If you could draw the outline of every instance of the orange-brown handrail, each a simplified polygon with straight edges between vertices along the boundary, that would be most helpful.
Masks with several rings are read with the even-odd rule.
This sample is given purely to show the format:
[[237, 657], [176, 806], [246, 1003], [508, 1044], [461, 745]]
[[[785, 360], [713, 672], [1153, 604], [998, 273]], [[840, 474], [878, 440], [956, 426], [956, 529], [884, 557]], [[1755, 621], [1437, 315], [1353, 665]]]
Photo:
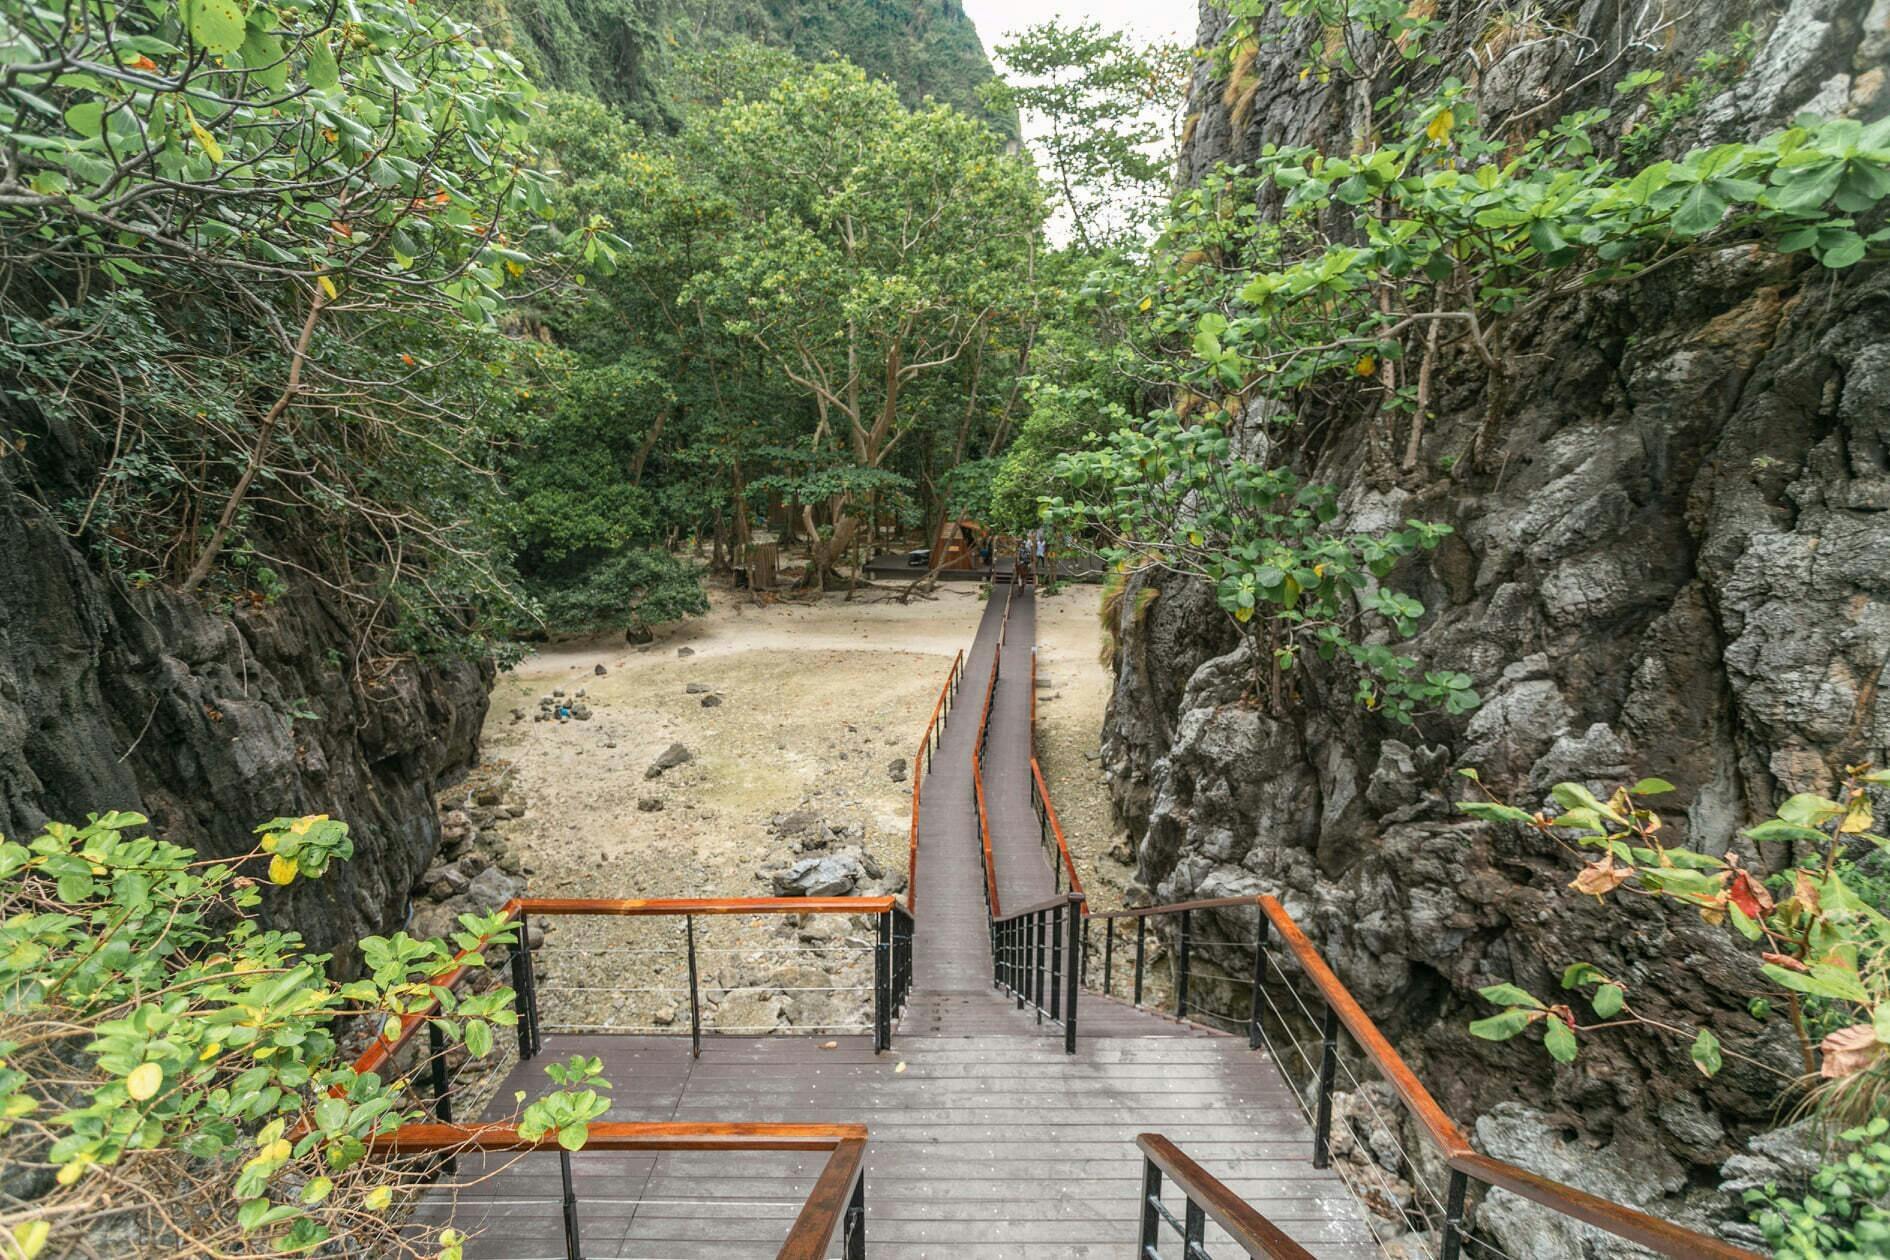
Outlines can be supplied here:
[[1094, 914], [1096, 919], [1143, 918], [1154, 915], [1249, 906], [1256, 906], [1290, 951], [1331, 1012], [1394, 1091], [1426, 1137], [1443, 1152], [1447, 1166], [1470, 1179], [1514, 1193], [1564, 1215], [1677, 1260], [1762, 1260], [1756, 1253], [1535, 1174], [1510, 1163], [1479, 1154], [1328, 965], [1280, 902], [1270, 895], [1207, 899]]
[[[1218, 1223], [1249, 1256], [1267, 1260], [1315, 1260], [1310, 1253], [1161, 1134], [1143, 1133], [1135, 1139], [1147, 1162], [1175, 1183], [1190, 1202], [1199, 1205], [1207, 1217]], [[1141, 1245], [1145, 1250], [1155, 1244], [1155, 1225], [1163, 1208], [1149, 1202], [1158, 1188], [1145, 1175], [1140, 1217], [1143, 1223]]]
[[992, 917], [1000, 916], [1000, 900], [997, 888], [982, 773], [982, 745], [988, 729], [993, 698], [1001, 663], [1002, 636], [994, 646], [993, 661], [984, 696], [977, 733], [972, 752], [973, 788], [989, 912]]
[[912, 765], [911, 775], [912, 779], [908, 875], [906, 906], [909, 912], [916, 911], [919, 834], [923, 776], [937, 726], [949, 700], [953, 696], [964, 663], [964, 653], [961, 648], [956, 655], [929, 718]]
[[[823, 897], [648, 899], [512, 898], [496, 912], [523, 936], [528, 914], [627, 917], [764, 914], [883, 914], [899, 903], [895, 896], [871, 897]], [[398, 1031], [392, 1037], [382, 1033], [355, 1062], [352, 1069], [358, 1074], [375, 1071], [403, 1049], [440, 1005], [436, 997], [417, 1010], [399, 1017]], [[492, 939], [486, 936], [473, 948], [456, 954], [450, 967], [428, 982], [432, 989], [452, 989], [471, 969], [467, 960], [484, 950]]]
[[1033, 648], [1031, 655], [1030, 698], [1029, 708], [1030, 722], [1030, 754], [1029, 768], [1037, 798], [1041, 803], [1049, 830], [1055, 842], [1058, 855], [1066, 874], [1070, 891], [1082, 894], [1084, 890], [1045, 780], [1036, 752], [1037, 706], [1037, 651]]
[[[829, 1156], [777, 1255], [777, 1260], [822, 1260], [851, 1208], [864, 1217], [863, 1160], [868, 1134], [866, 1126], [756, 1123], [602, 1122], [590, 1124], [583, 1151], [646, 1152], [703, 1151], [753, 1152], [828, 1151]], [[432, 1152], [561, 1150], [552, 1134], [526, 1140], [514, 1125], [408, 1124], [369, 1139], [369, 1148], [387, 1153], [412, 1154]], [[567, 1230], [575, 1225], [575, 1199], [567, 1197]]]

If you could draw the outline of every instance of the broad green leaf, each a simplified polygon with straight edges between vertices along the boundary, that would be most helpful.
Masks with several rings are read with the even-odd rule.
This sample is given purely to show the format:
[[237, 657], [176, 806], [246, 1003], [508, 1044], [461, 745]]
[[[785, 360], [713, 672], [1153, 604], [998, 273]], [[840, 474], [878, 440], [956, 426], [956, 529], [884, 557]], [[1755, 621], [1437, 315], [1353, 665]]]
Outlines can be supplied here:
[[246, 9], [235, 0], [180, 0], [180, 15], [193, 42], [206, 51], [216, 55], [229, 55], [237, 52], [246, 38]]
[[1472, 1035], [1484, 1040], [1503, 1041], [1514, 1037], [1532, 1022], [1532, 1013], [1521, 1009], [1512, 1009], [1487, 1018], [1474, 1021], [1467, 1028]]
[[1539, 1010], [1543, 1008], [1543, 1003], [1520, 987], [1507, 983], [1500, 983], [1478, 989], [1479, 995], [1485, 1000], [1493, 1004], [1507, 1007], [1520, 1006]]
[[1592, 999], [1592, 1008], [1597, 1016], [1604, 1019], [1609, 1019], [1619, 1014], [1624, 1006], [1624, 991], [1618, 984], [1606, 983], [1598, 987]]
[[1690, 1049], [1690, 1057], [1702, 1073], [1709, 1078], [1717, 1074], [1723, 1064], [1719, 1040], [1710, 1029], [1701, 1028]]
[[1552, 1016], [1544, 1020], [1544, 1044], [1551, 1056], [1558, 1062], [1569, 1063], [1577, 1057], [1578, 1047], [1576, 1035], [1563, 1020]]

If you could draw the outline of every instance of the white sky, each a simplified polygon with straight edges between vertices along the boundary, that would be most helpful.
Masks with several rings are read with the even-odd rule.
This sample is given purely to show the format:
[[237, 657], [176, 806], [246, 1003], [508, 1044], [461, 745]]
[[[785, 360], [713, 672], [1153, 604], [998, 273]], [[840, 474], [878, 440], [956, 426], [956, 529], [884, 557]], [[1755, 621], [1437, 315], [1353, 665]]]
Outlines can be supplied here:
[[1093, 20], [1107, 27], [1125, 28], [1143, 40], [1172, 39], [1192, 43], [1198, 20], [1198, 6], [1190, 0], [1088, 0], [1079, 4], [1048, 0], [964, 0], [964, 7], [977, 28], [987, 51], [996, 61], [994, 47], [1012, 32], [1060, 16], [1070, 20]]
[[[1126, 30], [1133, 38], [1146, 43], [1167, 40], [1192, 46], [1198, 22], [1198, 6], [1188, 0], [1086, 0], [1082, 3], [1069, 3], [1064, 0], [963, 0], [964, 9], [975, 25], [989, 57], [1000, 74], [1007, 72], [995, 48], [1014, 32], [1059, 17], [1069, 21], [1090, 20], [1109, 28]], [[1060, 210], [1046, 227], [1051, 241], [1060, 244], [1067, 241], [1071, 228]], [[1041, 134], [1042, 122], [1037, 116], [1025, 112], [1021, 120], [1023, 139], [1028, 143]]]

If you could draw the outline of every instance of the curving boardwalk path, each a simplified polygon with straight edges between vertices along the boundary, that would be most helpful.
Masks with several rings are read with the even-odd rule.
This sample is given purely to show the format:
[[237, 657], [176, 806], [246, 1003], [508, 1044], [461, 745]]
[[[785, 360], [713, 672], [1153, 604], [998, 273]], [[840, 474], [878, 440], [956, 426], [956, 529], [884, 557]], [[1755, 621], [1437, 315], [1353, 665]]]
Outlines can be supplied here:
[[[1311, 1131], [1271, 1059], [1236, 1038], [1185, 1025], [1086, 993], [1080, 1005], [1078, 1054], [1063, 1054], [1062, 1034], [993, 989], [979, 836], [971, 786], [971, 746], [1008, 596], [1011, 601], [1004, 667], [994, 694], [984, 779], [1001, 903], [1016, 910], [1055, 894], [1028, 791], [1030, 652], [1034, 639], [1034, 590], [996, 586], [986, 607], [954, 712], [924, 783], [917, 879], [914, 989], [888, 1054], [874, 1055], [869, 1038], [766, 1037], [705, 1038], [701, 1059], [691, 1059], [687, 1037], [547, 1036], [544, 1059], [594, 1053], [616, 1086], [610, 1119], [864, 1123], [870, 1131], [866, 1170], [868, 1256], [890, 1260], [1040, 1260], [1134, 1256], [1142, 1169], [1135, 1134], [1159, 1130], [1323, 1260], [1363, 1260], [1378, 1255], [1360, 1208], [1334, 1174], [1310, 1167]], [[811, 1187], [824, 1155], [588, 1154], [574, 1159], [585, 1257], [772, 1257]], [[495, 1176], [421, 1204], [420, 1221], [482, 1231], [465, 1249], [467, 1260], [563, 1257], [556, 1156], [490, 1156]], [[498, 1095], [543, 1087], [541, 1061], [516, 1069]], [[1208, 1241], [1218, 1258], [1237, 1254], [1213, 1226]], [[460, 1181], [476, 1180], [478, 1157], [461, 1159]], [[1162, 1254], [1180, 1255], [1180, 1241], [1169, 1233]]]

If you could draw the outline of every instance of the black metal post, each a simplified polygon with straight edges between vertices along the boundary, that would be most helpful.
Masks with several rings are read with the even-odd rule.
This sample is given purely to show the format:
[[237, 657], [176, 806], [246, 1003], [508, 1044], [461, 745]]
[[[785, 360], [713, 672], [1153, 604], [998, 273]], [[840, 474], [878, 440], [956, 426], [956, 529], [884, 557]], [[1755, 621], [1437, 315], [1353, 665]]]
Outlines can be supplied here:
[[1264, 913], [1256, 907], [1257, 923], [1255, 964], [1253, 973], [1251, 998], [1252, 1006], [1249, 1027], [1249, 1039], [1250, 1049], [1258, 1050], [1262, 1043], [1262, 1032], [1261, 1019], [1264, 985], [1266, 977], [1266, 958], [1269, 934], [1269, 924]]
[[698, 983], [697, 957], [693, 924], [693, 915], [685, 915], [685, 922], [691, 1020], [692, 1058], [699, 1058], [701, 1045], [701, 1019]]
[[989, 927], [993, 965], [994, 986], [1002, 991], [1009, 983], [1008, 936], [1006, 926], [992, 921]]
[[1176, 1014], [1178, 1018], [1186, 1018], [1191, 941], [1191, 911], [1183, 910], [1180, 914], [1179, 936], [1176, 969], [1177, 978], [1176, 999]]
[[1468, 1175], [1453, 1168], [1448, 1182], [1445, 1211], [1445, 1219], [1442, 1232], [1440, 1260], [1458, 1260], [1461, 1243], [1461, 1226], [1464, 1214]]
[[845, 1260], [866, 1260], [866, 1230], [865, 1177], [863, 1171], [857, 1180], [844, 1217], [843, 1236], [843, 1253]]
[[1032, 934], [1028, 918], [1018, 918], [1011, 921], [1012, 930], [1016, 936], [1014, 951], [1018, 968], [1015, 985], [1013, 991], [1016, 997], [1017, 1009], [1021, 1011], [1025, 1008], [1030, 988], [1031, 969], [1033, 961], [1031, 948]]
[[1322, 1032], [1323, 1046], [1317, 1086], [1313, 1165], [1317, 1170], [1329, 1167], [1329, 1146], [1333, 1081], [1336, 1069], [1339, 1022], [1335, 1008], [1328, 1006], [1325, 1013]]
[[1183, 1256], [1193, 1257], [1202, 1253], [1205, 1237], [1205, 1211], [1191, 1196], [1186, 1202]]
[[[528, 981], [530, 963], [522, 940], [511, 949], [510, 962], [515, 1010], [517, 1018], [516, 1028], [520, 1061], [529, 1060], [533, 1054], [532, 1002]], [[523, 931], [522, 925], [519, 931], [522, 939]]]
[[1133, 995], [1133, 1005], [1140, 1006], [1143, 996], [1146, 948], [1146, 933], [1147, 915], [1136, 917], [1137, 930]]
[[1032, 984], [1032, 1000], [1036, 1009], [1037, 1023], [1042, 1023], [1044, 1003], [1044, 977], [1046, 958], [1045, 923], [1041, 911], [1031, 913], [1030, 918], [1033, 925], [1034, 949], [1034, 960]]
[[1063, 918], [1053, 911], [1047, 911], [1051, 941], [1048, 971], [1049, 983], [1049, 1015], [1053, 1021], [1061, 1016], [1061, 980], [1066, 961]]
[[1089, 917], [1086, 910], [1081, 919], [1081, 949], [1079, 953], [1080, 965], [1080, 982], [1087, 987], [1090, 955], [1088, 947]]
[[[1066, 1054], [1074, 1054], [1076, 1050], [1080, 966], [1073, 960], [1065, 978], [1066, 990], [1064, 1008]], [[1073, 942], [1078, 938], [1081, 930], [1087, 926], [1082, 914], [1084, 902], [1078, 895], [1069, 901], [1069, 933]]]
[[452, 1124], [452, 1108], [447, 1068], [445, 1039], [436, 1022], [428, 1021], [429, 1064], [435, 1116], [439, 1123]]
[[526, 962], [525, 971], [528, 1010], [530, 1017], [532, 1050], [534, 1055], [543, 1050], [543, 1037], [541, 1016], [537, 998], [535, 964], [532, 959], [527, 924], [521, 919], [520, 930], [524, 940]]
[[577, 1213], [570, 1152], [561, 1148], [559, 1152], [562, 1189], [562, 1211], [567, 1260], [581, 1260], [581, 1243]]
[[889, 909], [879, 916], [877, 940], [874, 956], [875, 978], [874, 1000], [875, 1008], [875, 1052], [882, 1052], [890, 1048], [891, 1002], [891, 913]]
[[1159, 1209], [1162, 1181], [1161, 1169], [1152, 1160], [1145, 1157], [1144, 1167], [1140, 1241], [1138, 1257], [1144, 1257], [1159, 1244]]
[[1104, 995], [1112, 995], [1113, 952], [1115, 931], [1113, 918], [1104, 919], [1105, 925], [1104, 966]]

